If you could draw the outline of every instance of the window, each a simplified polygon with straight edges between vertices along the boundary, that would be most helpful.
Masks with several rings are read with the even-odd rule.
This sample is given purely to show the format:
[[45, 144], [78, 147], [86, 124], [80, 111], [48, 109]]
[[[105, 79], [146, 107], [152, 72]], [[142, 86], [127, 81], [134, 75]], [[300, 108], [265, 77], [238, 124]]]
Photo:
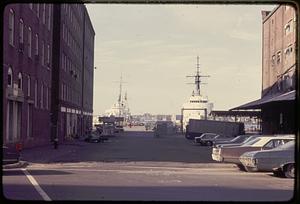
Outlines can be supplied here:
[[62, 29], [63, 40], [65, 40], [65, 26], [63, 22]]
[[44, 108], [43, 103], [43, 89], [44, 87], [42, 82], [41, 87], [41, 98], [40, 101], [41, 103], [40, 106], [42, 110]]
[[46, 108], [48, 111], [49, 107], [49, 100], [48, 102], [49, 98], [49, 89], [46, 85]]
[[292, 24], [293, 19], [292, 19], [285, 25], [284, 29], [285, 33], [285, 35], [287, 35], [293, 31], [293, 22]]
[[29, 74], [27, 77], [27, 96], [30, 96], [31, 88], [31, 84], [29, 83], [31, 83]]
[[275, 65], [276, 57], [277, 56], [273, 55], [271, 61], [271, 65], [274, 66]]
[[64, 84], [62, 82], [61, 87], [61, 99], [64, 100]]
[[12, 87], [13, 75], [12, 71], [12, 67], [10, 66], [9, 65], [8, 72], [8, 84], [7, 82], [8, 87]]
[[37, 33], [35, 36], [35, 55], [38, 55], [39, 49], [39, 38]]
[[20, 72], [18, 75], [18, 89], [21, 89], [22, 91], [22, 75]]
[[50, 67], [50, 46], [48, 43], [47, 48], [47, 66]]
[[37, 97], [38, 91], [38, 84], [36, 79], [35, 81], [35, 107], [38, 107], [38, 95]]
[[44, 67], [45, 60], [44, 62], [44, 50], [45, 52], [44, 48], [45, 49], [44, 45], [44, 41], [42, 41], [42, 46], [41, 50], [42, 48], [41, 53], [41, 58], [42, 62], [41, 62]]
[[28, 27], [28, 57], [31, 57], [32, 56], [32, 52], [31, 54], [32, 50], [32, 34], [31, 27]]
[[36, 4], [36, 12], [38, 19], [39, 17], [39, 4]]
[[277, 54], [277, 64], [280, 64], [281, 60], [281, 51], [278, 51]]
[[13, 47], [14, 43], [14, 12], [11, 8], [9, 14], [9, 42]]
[[47, 22], [48, 26], [48, 30], [50, 30], [51, 26], [51, 10], [52, 6], [53, 5], [49, 4], [48, 9], [48, 24]]
[[47, 4], [43, 3], [42, 12], [42, 23], [45, 24], [46, 24], [46, 5]]
[[24, 41], [24, 23], [22, 19], [20, 19], [19, 24], [19, 43], [23, 43]]

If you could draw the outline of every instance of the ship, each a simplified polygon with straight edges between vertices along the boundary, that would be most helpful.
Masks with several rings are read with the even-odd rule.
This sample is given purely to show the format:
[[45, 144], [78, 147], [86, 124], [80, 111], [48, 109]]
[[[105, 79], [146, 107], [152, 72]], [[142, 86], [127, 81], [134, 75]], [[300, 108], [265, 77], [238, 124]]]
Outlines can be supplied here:
[[119, 94], [117, 102], [113, 104], [113, 106], [105, 111], [105, 116], [111, 117], [112, 116], [116, 117], [123, 118], [124, 125], [125, 124], [126, 124], [130, 121], [131, 115], [130, 110], [128, 104], [127, 92], [126, 91], [124, 97], [122, 97], [122, 84], [124, 83], [122, 79], [122, 75], [121, 74], [120, 81]]
[[186, 77], [190, 77], [194, 78], [194, 82], [193, 83], [191, 83], [195, 85], [195, 89], [193, 90], [191, 95], [188, 101], [182, 105], [181, 114], [182, 115], [181, 122], [181, 128], [184, 133], [186, 131], [186, 127], [189, 123], [189, 119], [207, 119], [209, 115], [213, 108], [213, 103], [209, 102], [208, 97], [204, 95], [202, 95], [200, 89], [202, 84], [201, 78], [206, 77], [211, 77], [207, 75], [200, 75], [200, 71], [199, 56], [197, 56], [197, 64], [196, 69], [197, 67], [196, 74], [194, 75], [188, 76]]

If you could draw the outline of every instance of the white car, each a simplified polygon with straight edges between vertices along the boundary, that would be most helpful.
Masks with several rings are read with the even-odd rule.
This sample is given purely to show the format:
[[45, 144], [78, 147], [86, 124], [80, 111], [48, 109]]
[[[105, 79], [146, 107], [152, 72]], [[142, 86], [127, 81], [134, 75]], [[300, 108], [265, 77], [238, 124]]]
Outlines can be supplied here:
[[240, 146], [226, 147], [224, 147], [213, 149], [212, 155], [212, 159], [216, 161], [223, 162], [233, 163], [241, 165], [239, 158], [243, 153], [251, 151], [261, 150], [272, 149], [288, 142], [292, 140], [295, 140], [295, 136], [262, 136], [254, 139]]

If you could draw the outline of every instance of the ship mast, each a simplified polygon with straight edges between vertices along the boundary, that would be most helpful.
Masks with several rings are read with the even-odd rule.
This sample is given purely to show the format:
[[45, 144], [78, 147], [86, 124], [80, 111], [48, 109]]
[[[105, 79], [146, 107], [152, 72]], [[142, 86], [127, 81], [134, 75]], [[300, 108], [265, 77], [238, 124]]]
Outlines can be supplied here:
[[122, 82], [123, 84], [122, 78], [122, 74], [121, 72], [120, 83], [119, 96], [118, 100], [119, 114], [119, 118], [121, 116], [121, 112], [122, 98]]
[[201, 77], [211, 77], [208, 75], [200, 75], [200, 71], [199, 56], [197, 56], [197, 70], [196, 75], [191, 75], [186, 77], [193, 77], [195, 79], [194, 83], [188, 83], [191, 84], [195, 84], [195, 93], [193, 90], [193, 95], [200, 95], [200, 85], [202, 84], [206, 84], [201, 82]]

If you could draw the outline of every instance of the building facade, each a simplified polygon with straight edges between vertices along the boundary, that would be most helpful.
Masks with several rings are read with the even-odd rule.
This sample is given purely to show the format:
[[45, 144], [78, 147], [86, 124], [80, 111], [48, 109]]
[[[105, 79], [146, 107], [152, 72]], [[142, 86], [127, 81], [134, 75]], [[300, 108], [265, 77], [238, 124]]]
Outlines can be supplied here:
[[267, 134], [290, 134], [295, 133], [296, 122], [295, 118], [296, 108], [296, 102], [295, 98], [296, 92], [296, 56], [297, 22], [295, 9], [289, 5], [279, 5], [272, 11], [262, 11], [262, 76], [262, 86], [261, 99], [246, 104], [233, 109], [261, 109], [262, 129], [262, 133]]
[[13, 147], [20, 143], [25, 148], [49, 144], [56, 136], [62, 142], [70, 138], [84, 134], [85, 130], [92, 129], [94, 56], [94, 39], [95, 33], [86, 8], [83, 4], [28, 4], [10, 4], [5, 7], [3, 23], [3, 78], [2, 82], [3, 92], [3, 112], [2, 116], [3, 122], [3, 144]]
[[50, 133], [50, 110], [52, 63], [52, 55], [53, 13], [51, 4], [9, 4], [4, 8], [3, 31], [3, 78], [2, 82], [3, 90], [3, 144], [8, 146], [20, 143], [25, 147], [29, 147], [49, 143]]
[[52, 99], [52, 116], [51, 121], [52, 139], [57, 138], [61, 141], [68, 140], [82, 135], [87, 129], [92, 129], [93, 95], [93, 84], [94, 36], [95, 34], [85, 6], [82, 4], [54, 4], [54, 25], [53, 32], [57, 34], [53, 39], [53, 58], [54, 66], [53, 70], [55, 74], [52, 79], [52, 93], [54, 97]]

